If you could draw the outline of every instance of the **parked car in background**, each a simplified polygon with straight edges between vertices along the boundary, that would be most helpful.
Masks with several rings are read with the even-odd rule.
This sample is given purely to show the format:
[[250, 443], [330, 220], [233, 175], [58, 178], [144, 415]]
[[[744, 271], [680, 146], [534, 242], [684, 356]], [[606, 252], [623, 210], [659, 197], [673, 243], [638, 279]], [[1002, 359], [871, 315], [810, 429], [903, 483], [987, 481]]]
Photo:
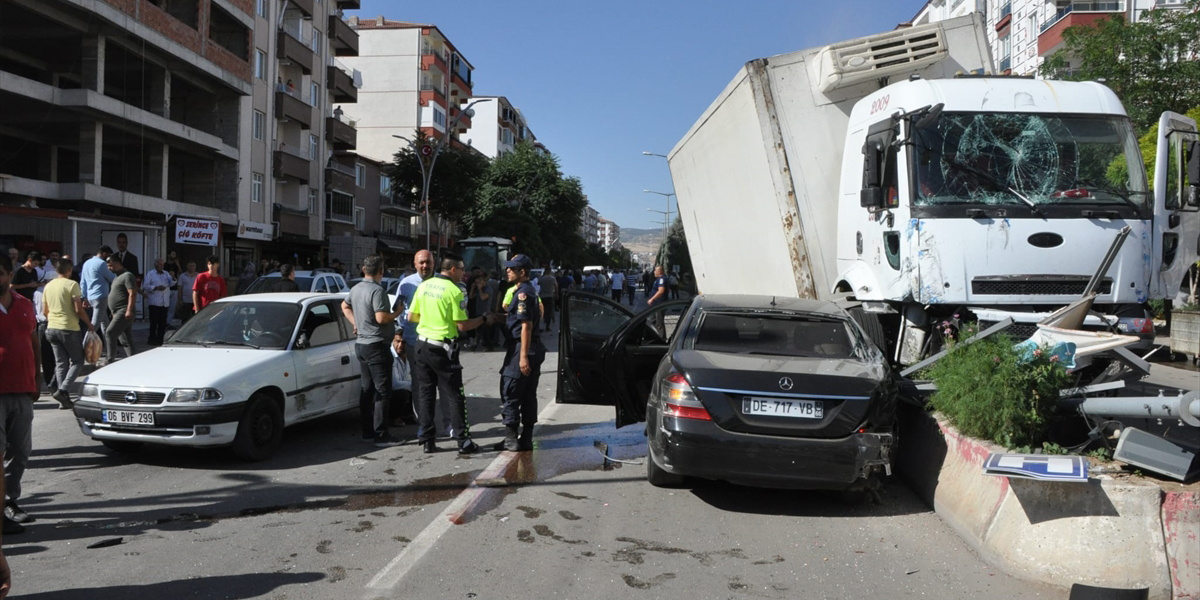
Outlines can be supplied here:
[[[380, 282], [388, 295], [397, 295], [401, 278], [387, 277], [383, 277]], [[348, 281], [348, 286], [351, 288], [364, 279], [362, 278], [355, 278]]]
[[765, 296], [698, 296], [690, 301], [664, 302], [636, 315], [619, 304], [594, 294], [567, 292], [561, 317], [558, 395], [559, 403], [615, 405], [617, 427], [644, 421], [648, 441], [647, 478], [655, 486], [678, 485], [688, 476], [766, 487], [846, 490], [865, 487], [880, 473], [890, 474], [898, 390], [885, 358], [850, 314], [832, 302]]
[[190, 447], [231, 446], [239, 458], [261, 461], [273, 455], [281, 443], [284, 427], [358, 406], [360, 370], [354, 355], [355, 335], [341, 313], [342, 294], [289, 294], [238, 295], [213, 302], [188, 321], [162, 346], [103, 367], [88, 376], [73, 410], [83, 433], [118, 451], [131, 451], [147, 443]]
[[[343, 276], [331, 270], [314, 270], [312, 271], [295, 271], [295, 281], [301, 292], [326, 293], [344, 293], [350, 290]], [[279, 272], [274, 272], [257, 278], [244, 293], [248, 294], [267, 293], [275, 292], [281, 276]]]

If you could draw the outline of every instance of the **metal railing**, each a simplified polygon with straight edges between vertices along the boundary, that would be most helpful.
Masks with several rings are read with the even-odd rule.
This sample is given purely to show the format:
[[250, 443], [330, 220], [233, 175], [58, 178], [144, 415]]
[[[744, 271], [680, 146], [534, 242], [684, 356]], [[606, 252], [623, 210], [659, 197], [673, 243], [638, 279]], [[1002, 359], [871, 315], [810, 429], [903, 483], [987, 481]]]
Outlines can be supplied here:
[[350, 223], [354, 223], [354, 197], [349, 195], [338, 193], [328, 193], [326, 199], [326, 218], [329, 220]]
[[1043, 33], [1052, 27], [1072, 12], [1123, 12], [1125, 9], [1123, 0], [1111, 0], [1107, 1], [1079, 2], [1073, 2], [1059, 11], [1051, 18], [1046, 21], [1041, 25], [1039, 33]]

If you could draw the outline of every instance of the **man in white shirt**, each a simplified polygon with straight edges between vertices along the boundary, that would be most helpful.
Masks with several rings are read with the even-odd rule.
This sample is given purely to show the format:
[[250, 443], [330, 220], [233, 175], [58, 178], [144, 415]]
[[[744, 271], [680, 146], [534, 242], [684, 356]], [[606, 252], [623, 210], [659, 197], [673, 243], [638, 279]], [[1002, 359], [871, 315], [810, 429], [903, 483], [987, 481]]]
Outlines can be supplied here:
[[154, 269], [146, 273], [143, 280], [143, 292], [148, 300], [150, 328], [148, 343], [151, 346], [161, 346], [164, 340], [171, 298], [170, 288], [176, 283], [170, 272], [164, 270], [165, 262], [161, 257], [155, 261]]
[[181, 323], [185, 323], [194, 315], [193, 294], [194, 283], [197, 276], [195, 261], [190, 261], [186, 265], [187, 269], [179, 275], [178, 284], [178, 300], [179, 304], [176, 308], [176, 313], [179, 317]]
[[611, 277], [611, 288], [612, 298], [615, 302], [619, 303], [624, 290], [625, 276], [622, 272], [618, 270], [613, 273]]

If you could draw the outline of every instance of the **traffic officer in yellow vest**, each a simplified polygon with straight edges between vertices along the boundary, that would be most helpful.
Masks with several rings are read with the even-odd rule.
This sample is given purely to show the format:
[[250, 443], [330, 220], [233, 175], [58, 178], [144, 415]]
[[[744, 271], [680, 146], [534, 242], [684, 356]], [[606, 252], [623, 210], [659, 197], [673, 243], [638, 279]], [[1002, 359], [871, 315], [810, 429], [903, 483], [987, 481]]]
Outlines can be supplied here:
[[471, 440], [467, 420], [461, 363], [459, 361], [459, 334], [489, 323], [494, 319], [490, 314], [471, 319], [466, 315], [466, 301], [459, 286], [464, 271], [462, 258], [448, 254], [442, 261], [440, 273], [422, 282], [418, 287], [409, 308], [409, 321], [416, 324], [417, 340], [416, 363], [413, 367], [413, 375], [418, 384], [419, 395], [416, 399], [419, 419], [418, 438], [424, 453], [436, 452], [434, 420], [436, 399], [439, 391], [450, 407], [452, 428], [456, 436], [459, 454], [470, 454], [479, 450], [479, 446]]
[[504, 441], [497, 444], [497, 449], [512, 451], [529, 451], [533, 449], [532, 440], [533, 428], [537, 419], [538, 402], [536, 395], [541, 365], [545, 359], [546, 350], [539, 336], [542, 311], [537, 290], [529, 279], [532, 262], [527, 255], [519, 254], [505, 263], [507, 279], [512, 295], [505, 300], [506, 326], [505, 332], [506, 352], [501, 370], [502, 422], [506, 429]]

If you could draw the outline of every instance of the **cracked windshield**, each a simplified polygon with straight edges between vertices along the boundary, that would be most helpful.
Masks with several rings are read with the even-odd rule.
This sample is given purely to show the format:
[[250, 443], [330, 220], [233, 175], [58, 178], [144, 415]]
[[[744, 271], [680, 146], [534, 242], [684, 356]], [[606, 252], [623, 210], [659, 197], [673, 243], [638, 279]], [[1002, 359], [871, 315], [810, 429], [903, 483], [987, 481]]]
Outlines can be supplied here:
[[915, 205], [922, 206], [965, 204], [1021, 204], [1038, 205], [1123, 204], [1143, 211], [1147, 202], [1147, 186], [1140, 167], [1141, 159], [1129, 121], [1120, 117], [987, 113], [944, 113], [936, 125], [916, 130]]

